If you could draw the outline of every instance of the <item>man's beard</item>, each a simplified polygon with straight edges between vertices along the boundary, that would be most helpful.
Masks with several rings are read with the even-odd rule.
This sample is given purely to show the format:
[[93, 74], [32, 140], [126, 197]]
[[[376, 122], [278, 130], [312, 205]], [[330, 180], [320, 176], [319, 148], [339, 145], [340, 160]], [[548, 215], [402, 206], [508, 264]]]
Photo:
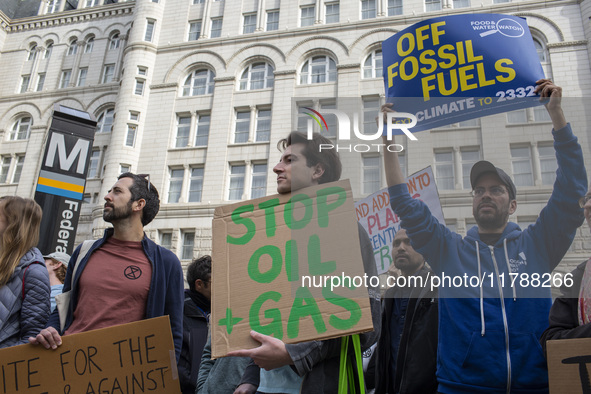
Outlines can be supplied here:
[[495, 203], [495, 208], [496, 212], [493, 214], [484, 214], [480, 213], [480, 209], [478, 207], [476, 211], [477, 212], [473, 212], [474, 217], [479, 227], [486, 229], [493, 230], [501, 228], [507, 223], [509, 215], [508, 208], [505, 210], [500, 209]]
[[132, 202], [130, 201], [126, 206], [118, 208], [111, 207], [110, 211], [103, 210], [103, 220], [110, 223], [117, 220], [125, 219], [131, 216], [132, 212]]

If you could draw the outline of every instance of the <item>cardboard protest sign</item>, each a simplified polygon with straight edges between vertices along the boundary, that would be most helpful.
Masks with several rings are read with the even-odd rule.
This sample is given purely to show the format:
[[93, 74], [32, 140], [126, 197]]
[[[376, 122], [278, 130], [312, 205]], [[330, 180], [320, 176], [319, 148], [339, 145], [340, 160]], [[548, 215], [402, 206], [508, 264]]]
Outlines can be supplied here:
[[[400, 220], [390, 207], [388, 189], [385, 188], [355, 203], [357, 219], [369, 235], [373, 248], [378, 274], [385, 273], [392, 262], [392, 243], [395, 235], [400, 228]], [[419, 199], [426, 203], [432, 213], [441, 223], [445, 223], [437, 189], [431, 167], [430, 166], [409, 176], [406, 180], [411, 196]]]
[[551, 394], [565, 393], [574, 394], [580, 393], [583, 394], [591, 392], [590, 374], [588, 366], [591, 364], [591, 338], [581, 338], [577, 339], [571, 339], [551, 340], [546, 343], [549, 378], [549, 386]]
[[475, 118], [532, 106], [540, 104], [534, 92], [535, 82], [545, 76], [525, 19], [509, 15], [491, 14], [462, 14], [428, 19], [408, 27], [386, 40], [382, 43], [384, 78], [388, 102], [393, 102], [396, 111], [413, 114], [416, 118], [416, 125], [412, 125], [411, 118], [402, 119], [397, 122], [409, 123], [409, 131], [415, 132]]
[[325, 339], [373, 329], [367, 288], [363, 286], [332, 286], [325, 281], [331, 276], [364, 276], [358, 236], [358, 231], [351, 189], [348, 181], [340, 181], [302, 189], [292, 194], [275, 195], [216, 208], [213, 221], [212, 276], [212, 314], [211, 321], [213, 357], [221, 357], [234, 350], [259, 346], [248, 334], [252, 330], [281, 339], [287, 344], [317, 339]]
[[0, 392], [15, 394], [25, 393], [44, 394], [113, 393], [180, 393], [174, 346], [168, 317], [166, 316], [62, 337], [62, 345], [55, 350], [48, 350], [44, 348], [27, 344], [0, 350]]

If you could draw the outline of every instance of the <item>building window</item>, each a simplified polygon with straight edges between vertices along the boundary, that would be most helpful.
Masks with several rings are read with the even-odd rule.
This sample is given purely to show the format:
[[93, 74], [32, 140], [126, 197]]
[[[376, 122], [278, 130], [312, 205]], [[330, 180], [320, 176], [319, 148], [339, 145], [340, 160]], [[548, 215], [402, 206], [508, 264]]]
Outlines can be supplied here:
[[252, 33], [255, 31], [256, 27], [256, 21], [257, 17], [256, 13], [254, 14], [245, 14], [243, 20], [244, 20], [243, 27], [243, 34], [247, 34]]
[[126, 139], [125, 142], [125, 146], [132, 147], [134, 146], [137, 132], [137, 125], [128, 124], [127, 131]]
[[270, 140], [271, 120], [271, 110], [257, 110], [256, 120], [255, 141], [258, 142], [267, 142]]
[[543, 185], [553, 185], [556, 179], [556, 172], [558, 167], [556, 159], [554, 147], [551, 145], [544, 145], [542, 146], [538, 146], [539, 159], [540, 163], [541, 179]]
[[442, 9], [442, 7], [441, 0], [425, 0], [425, 11], [428, 12], [437, 11]]
[[38, 75], [36, 91], [40, 92], [41, 91], [43, 90], [44, 83], [46, 74], [45, 73], [42, 73], [38, 74]]
[[98, 176], [98, 172], [100, 157], [100, 150], [93, 150], [91, 154], [87, 175], [87, 178], [97, 178]]
[[137, 95], [142, 96], [144, 92], [145, 82], [145, 80], [141, 79], [136, 79], [135, 89], [134, 90], [134, 94]]
[[84, 53], [91, 53], [93, 49], [94, 43], [94, 37], [89, 37], [86, 41], [85, 47], [84, 49]]
[[440, 190], [450, 190], [454, 189], [455, 185], [454, 176], [454, 168], [453, 153], [450, 149], [449, 151], [442, 151], [434, 153], [435, 165], [435, 175], [437, 187]]
[[380, 101], [379, 97], [374, 97], [370, 98], [363, 98], [363, 134], [374, 135], [377, 133], [378, 129], [375, 118], [380, 109]]
[[211, 30], [210, 37], [212, 38], [216, 38], [221, 37], [222, 25], [223, 21], [222, 18], [216, 18], [211, 20]]
[[23, 155], [17, 155], [16, 157], [16, 161], [14, 173], [12, 179], [12, 183], [19, 183], [22, 172], [25, 156]]
[[250, 125], [250, 111], [241, 111], [236, 113], [236, 121], [235, 128], [234, 143], [244, 143], [248, 142]]
[[108, 83], [112, 82], [114, 76], [115, 66], [116, 65], [110, 64], [104, 66], [103, 71], [102, 83]]
[[246, 68], [242, 74], [240, 81], [240, 90], [255, 90], [273, 87], [274, 81], [274, 67], [268, 63], [261, 62], [259, 63], [253, 63]]
[[34, 61], [37, 55], [37, 46], [36, 44], [32, 44], [30, 47], [28, 54], [27, 61]]
[[11, 161], [11, 157], [10, 155], [6, 155], [1, 157], [0, 164], [0, 183], [6, 183], [8, 178], [8, 174], [10, 167]]
[[118, 33], [114, 33], [110, 38], [109, 46], [109, 50], [111, 50], [118, 49], [120, 45], [120, 34]]
[[99, 0], [86, 0], [86, 7], [91, 7], [98, 6], [99, 4]]
[[361, 19], [365, 20], [366, 19], [376, 18], [376, 0], [361, 0]]
[[61, 0], [49, 0], [47, 9], [47, 13], [53, 13], [58, 12], [61, 4]]
[[510, 0], [493, 0], [493, 4], [497, 4], [510, 2]]
[[462, 148], [460, 152], [461, 160], [461, 164], [463, 184], [463, 189], [471, 190], [472, 188], [470, 180], [470, 172], [474, 164], [481, 160], [480, 157], [480, 152], [478, 148]]
[[51, 57], [53, 46], [53, 42], [49, 41], [46, 45], [43, 56], [44, 59], [48, 59]]
[[215, 74], [211, 70], [203, 69], [201, 70], [197, 70], [192, 72], [186, 79], [183, 86], [183, 96], [195, 96], [199, 95], [212, 94], [214, 89], [214, 82]]
[[381, 170], [380, 156], [363, 156], [363, 193], [367, 195], [372, 194], [380, 189], [381, 181]]
[[71, 74], [71, 70], [63, 70], [61, 74], [59, 87], [62, 88], [67, 88], [70, 82]]
[[263, 197], [266, 195], [267, 169], [267, 163], [263, 164], [253, 164], [252, 176], [251, 191], [251, 199]]
[[27, 90], [29, 86], [30, 80], [30, 75], [23, 75], [21, 78], [21, 80], [19, 92], [21, 93], [25, 93]]
[[300, 24], [301, 27], [310, 26], [314, 25], [315, 19], [315, 6], [307, 6], [305, 7], [301, 7], [301, 11]]
[[511, 159], [514, 182], [516, 186], [533, 186], [534, 184], [533, 174], [532, 170], [531, 153], [530, 147], [511, 147]]
[[68, 56], [75, 55], [77, 52], [77, 47], [78, 47], [77, 43], [77, 39], [72, 39], [70, 42], [70, 44], [67, 53]]
[[199, 19], [199, 21], [190, 22], [189, 24], [188, 41], [192, 41], [197, 40], [199, 39], [202, 25], [202, 23]]
[[195, 233], [191, 231], [182, 231], [182, 243], [181, 260], [192, 260], [193, 258], [194, 241], [195, 237]]
[[178, 116], [177, 119], [177, 133], [175, 145], [176, 148], [179, 148], [188, 146], [191, 122], [191, 116]]
[[81, 68], [80, 67], [78, 76], [77, 85], [78, 87], [82, 87], [85, 86], [86, 77], [87, 77], [88, 68]]
[[29, 138], [30, 130], [33, 123], [31, 117], [22, 117], [18, 119], [14, 123], [9, 136], [9, 140], [25, 140]]
[[120, 164], [119, 173], [119, 174], [128, 173], [126, 172], [131, 172], [131, 165], [125, 164]]
[[204, 173], [204, 168], [200, 167], [201, 168], [191, 168], [191, 174], [189, 191], [189, 195], [188, 202], [201, 202], [202, 196], [203, 185]]
[[160, 242], [160, 246], [166, 249], [170, 250], [172, 247], [172, 232], [170, 231], [160, 231], [160, 238], [159, 236]]
[[369, 54], [364, 63], [363, 70], [363, 78], [382, 78], [383, 70], [382, 54], [382, 50], [375, 50]]
[[340, 5], [337, 1], [336, 3], [327, 3], [325, 6], [325, 21], [327, 24], [332, 23], [338, 23], [339, 21]]
[[275, 31], [279, 29], [279, 11], [277, 10], [273, 10], [271, 11], [267, 11], [266, 31]]
[[204, 2], [204, 0], [193, 0], [193, 4], [203, 4]]
[[230, 165], [230, 176], [229, 195], [228, 199], [232, 201], [233, 200], [241, 200], [244, 192], [245, 170], [245, 165]]
[[105, 110], [99, 115], [97, 123], [96, 133], [107, 133], [112, 131], [112, 126], [114, 118], [114, 108], [110, 108]]
[[466, 8], [470, 7], [470, 0], [453, 0], [453, 8], [455, 9], [462, 8]]
[[195, 142], [195, 146], [207, 146], [210, 126], [210, 115], [198, 115], [197, 126], [196, 137]]
[[184, 169], [170, 169], [170, 177], [168, 197], [168, 203], [178, 203], [180, 199], [183, 181], [184, 173]]
[[145, 32], [144, 41], [151, 42], [152, 42], [155, 26], [156, 21], [154, 20], [148, 19], [146, 22], [146, 27]]
[[148, 69], [147, 68], [147, 67], [138, 66], [137, 69], [137, 74], [143, 76], [147, 76]]
[[403, 14], [403, 7], [402, 0], [388, 0], [388, 16], [401, 15]]
[[334, 60], [328, 56], [322, 55], [315, 56], [305, 62], [302, 68], [300, 78], [300, 84], [311, 84], [328, 82], [332, 82], [336, 81], [336, 64]]

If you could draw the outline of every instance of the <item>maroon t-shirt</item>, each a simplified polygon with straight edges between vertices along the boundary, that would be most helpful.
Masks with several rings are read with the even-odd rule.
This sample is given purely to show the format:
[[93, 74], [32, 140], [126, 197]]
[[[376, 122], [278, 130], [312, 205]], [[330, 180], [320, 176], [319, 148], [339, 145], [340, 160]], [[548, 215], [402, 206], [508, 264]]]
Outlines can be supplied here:
[[72, 334], [141, 320], [145, 318], [146, 305], [152, 274], [152, 266], [144, 253], [140, 242], [122, 241], [110, 237], [103, 245], [92, 254], [80, 277], [78, 284], [78, 302], [73, 317], [73, 322], [64, 334]]

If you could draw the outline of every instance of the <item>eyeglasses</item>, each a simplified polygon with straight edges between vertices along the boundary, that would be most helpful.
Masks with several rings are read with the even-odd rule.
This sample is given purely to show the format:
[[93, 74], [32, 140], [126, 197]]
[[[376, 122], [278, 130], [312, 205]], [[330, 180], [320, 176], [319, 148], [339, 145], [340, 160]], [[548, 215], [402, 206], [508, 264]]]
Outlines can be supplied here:
[[147, 190], [150, 191], [150, 184], [151, 186], [150, 179], [150, 175], [148, 174], [138, 174], [138, 176], [142, 177], [147, 180]]
[[[502, 195], [506, 193], [506, 189], [500, 186], [494, 186], [488, 189], [488, 190], [491, 195], [497, 197]], [[473, 190], [469, 193], [474, 197], [481, 197], [485, 193], [487, 189], [483, 187], [478, 187]]]
[[584, 207], [589, 200], [591, 200], [591, 194], [589, 194], [584, 196], [579, 199], [579, 205], [581, 208], [585, 208]]

